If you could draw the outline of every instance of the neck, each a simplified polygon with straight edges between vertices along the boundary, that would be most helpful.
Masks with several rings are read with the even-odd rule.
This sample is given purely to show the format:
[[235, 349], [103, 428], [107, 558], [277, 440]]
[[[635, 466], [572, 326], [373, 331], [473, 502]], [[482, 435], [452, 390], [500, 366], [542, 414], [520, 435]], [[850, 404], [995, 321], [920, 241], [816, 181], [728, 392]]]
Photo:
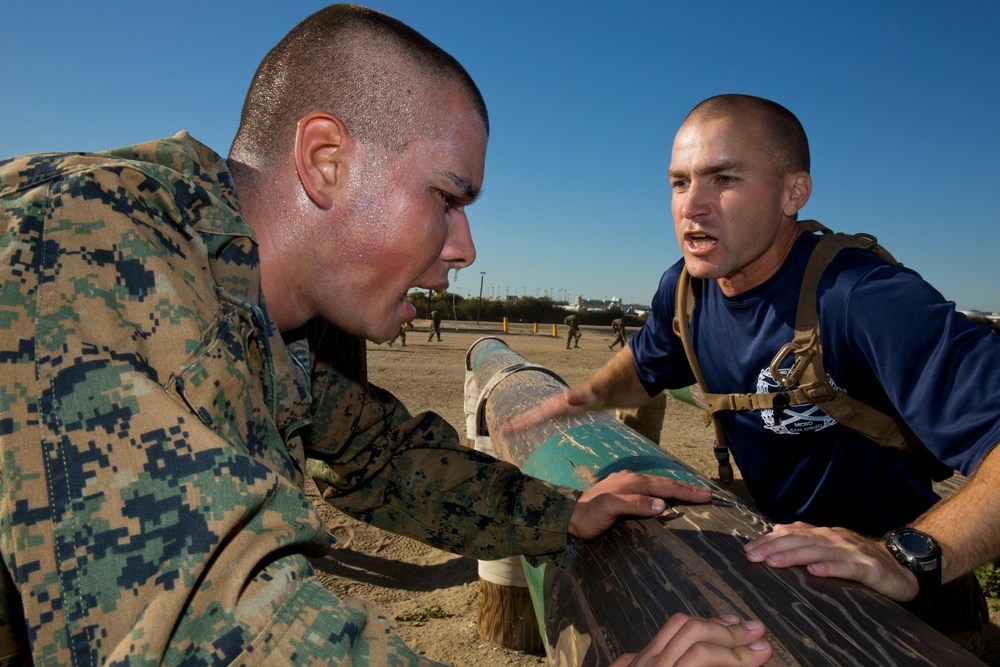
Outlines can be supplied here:
[[764, 254], [758, 257], [755, 261], [729, 276], [719, 278], [717, 282], [723, 294], [729, 297], [735, 296], [761, 285], [777, 273], [787, 259], [801, 231], [796, 220], [791, 220], [789, 224], [783, 225], [778, 235]]
[[228, 164], [239, 199], [241, 214], [255, 234], [258, 248], [261, 289], [270, 314], [280, 331], [287, 331], [303, 325], [308, 319], [297, 315], [304, 311], [299, 302], [299, 296], [294, 287], [295, 262], [290, 262], [286, 259], [295, 255], [295, 249], [289, 245], [290, 236], [294, 236], [293, 209], [282, 194], [289, 190], [281, 186], [281, 177], [267, 174], [243, 162], [229, 158]]

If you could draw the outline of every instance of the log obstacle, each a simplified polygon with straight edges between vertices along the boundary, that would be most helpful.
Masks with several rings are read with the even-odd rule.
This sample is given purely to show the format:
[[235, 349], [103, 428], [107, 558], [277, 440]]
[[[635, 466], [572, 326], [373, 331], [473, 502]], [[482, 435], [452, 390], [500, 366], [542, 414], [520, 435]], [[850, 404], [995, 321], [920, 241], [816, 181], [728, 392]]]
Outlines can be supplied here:
[[495, 455], [540, 478], [581, 489], [618, 470], [628, 469], [711, 486], [716, 500], [707, 505], [671, 505], [661, 518], [622, 521], [597, 540], [572, 542], [560, 553], [532, 564], [521, 558], [540, 633], [550, 665], [604, 666], [622, 653], [640, 651], [671, 614], [679, 612], [706, 617], [732, 614], [744, 619], [757, 618], [767, 626], [774, 653], [769, 665], [830, 666], [956, 666], [984, 664], [968, 652], [890, 600], [856, 583], [810, 576], [804, 568], [775, 569], [747, 560], [742, 547], [746, 542], [767, 532], [772, 525], [738, 498], [604, 412], [558, 419], [512, 434], [498, 434], [496, 426], [566, 387], [552, 371], [528, 362], [498, 338], [482, 338], [467, 353], [466, 413], [468, 430], [478, 440], [489, 442]]

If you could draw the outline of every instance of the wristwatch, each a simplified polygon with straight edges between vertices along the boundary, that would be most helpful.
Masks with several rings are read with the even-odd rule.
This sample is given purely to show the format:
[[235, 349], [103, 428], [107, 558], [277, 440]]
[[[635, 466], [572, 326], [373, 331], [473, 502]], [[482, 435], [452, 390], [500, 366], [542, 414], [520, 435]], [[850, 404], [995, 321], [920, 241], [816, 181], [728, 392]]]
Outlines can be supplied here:
[[937, 592], [941, 586], [941, 549], [929, 535], [913, 528], [900, 528], [887, 533], [884, 538], [887, 549], [899, 563], [913, 572], [917, 579], [919, 588], [918, 596], [923, 597]]

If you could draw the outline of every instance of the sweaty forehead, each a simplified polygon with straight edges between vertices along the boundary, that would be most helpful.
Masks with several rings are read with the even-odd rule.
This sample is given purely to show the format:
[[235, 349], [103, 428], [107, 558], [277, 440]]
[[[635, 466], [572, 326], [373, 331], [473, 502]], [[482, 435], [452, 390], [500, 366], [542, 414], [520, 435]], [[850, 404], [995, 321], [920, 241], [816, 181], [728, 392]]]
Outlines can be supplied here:
[[758, 124], [751, 119], [726, 116], [688, 119], [678, 131], [674, 141], [671, 157], [671, 169], [701, 169], [709, 164], [720, 163], [743, 163], [752, 161], [764, 153], [761, 141], [762, 133]]

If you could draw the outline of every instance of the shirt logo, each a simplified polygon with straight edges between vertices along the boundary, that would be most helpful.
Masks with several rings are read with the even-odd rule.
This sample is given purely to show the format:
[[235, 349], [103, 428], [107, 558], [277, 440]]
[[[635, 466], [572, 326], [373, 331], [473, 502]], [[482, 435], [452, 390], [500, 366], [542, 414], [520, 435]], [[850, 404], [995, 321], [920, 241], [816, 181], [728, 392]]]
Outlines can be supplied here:
[[[780, 415], [776, 424], [775, 409], [763, 409], [759, 411], [765, 428], [777, 434], [784, 435], [798, 435], [822, 430], [836, 424], [835, 420], [814, 404], [807, 404], [792, 405], [779, 411]], [[757, 393], [777, 393], [779, 385], [772, 376], [769, 368], [765, 367], [759, 374], [756, 389]], [[834, 390], [841, 390], [828, 374], [827, 378]], [[780, 369], [782, 376], [786, 374], [788, 369]]]

